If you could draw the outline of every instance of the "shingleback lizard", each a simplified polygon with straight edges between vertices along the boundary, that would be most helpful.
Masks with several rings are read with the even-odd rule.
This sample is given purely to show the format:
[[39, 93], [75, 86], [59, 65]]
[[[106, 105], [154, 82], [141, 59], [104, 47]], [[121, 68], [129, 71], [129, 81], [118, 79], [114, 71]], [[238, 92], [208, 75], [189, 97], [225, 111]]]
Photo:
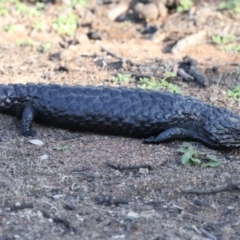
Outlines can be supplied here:
[[122, 135], [130, 137], [143, 138], [145, 143], [160, 143], [177, 139], [182, 140], [191, 140], [198, 141], [212, 148], [236, 148], [240, 147], [240, 117], [226, 109], [205, 104], [199, 100], [191, 97], [184, 97], [180, 95], [167, 92], [150, 91], [138, 89], [119, 88], [107, 87], [80, 86], [32, 84], [11, 84], [7, 85], [0, 85], [0, 112], [13, 115], [21, 118], [21, 134], [25, 136], [34, 136], [35, 132], [30, 128], [34, 119], [37, 122], [65, 129], [80, 131], [89, 131], [106, 134]]

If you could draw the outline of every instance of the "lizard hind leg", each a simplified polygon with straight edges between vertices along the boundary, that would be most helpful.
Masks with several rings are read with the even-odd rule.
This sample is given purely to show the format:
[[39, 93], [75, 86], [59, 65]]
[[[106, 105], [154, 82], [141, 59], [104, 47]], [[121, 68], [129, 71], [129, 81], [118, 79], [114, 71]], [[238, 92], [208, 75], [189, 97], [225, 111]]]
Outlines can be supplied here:
[[21, 123], [20, 131], [23, 136], [32, 136], [32, 137], [36, 135], [36, 132], [31, 129], [32, 124], [34, 117], [34, 109], [31, 105], [27, 105], [24, 109], [22, 114]]
[[143, 140], [144, 143], [160, 143], [169, 141], [178, 140], [194, 139], [196, 138], [194, 133], [193, 132], [183, 128], [175, 127], [174, 128], [170, 128], [162, 132], [158, 135], [156, 136], [152, 136]]

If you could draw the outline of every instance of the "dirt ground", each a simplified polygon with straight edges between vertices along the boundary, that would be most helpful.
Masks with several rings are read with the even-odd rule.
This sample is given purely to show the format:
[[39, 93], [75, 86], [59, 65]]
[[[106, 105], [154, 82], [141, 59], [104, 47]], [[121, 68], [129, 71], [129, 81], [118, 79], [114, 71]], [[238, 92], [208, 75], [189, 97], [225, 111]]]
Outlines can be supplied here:
[[[207, 194], [189, 194], [182, 192], [187, 189], [201, 190], [223, 186], [233, 181], [238, 182], [240, 174], [240, 156], [237, 150], [229, 152], [212, 150], [198, 143], [191, 143], [199, 152], [216, 155], [222, 165], [214, 168], [181, 165], [181, 157], [177, 151], [182, 142], [175, 142], [158, 145], [146, 145], [139, 139], [74, 132], [34, 124], [33, 128], [37, 131], [37, 139], [43, 141], [43, 146], [31, 144], [27, 141], [34, 139], [20, 136], [18, 131], [19, 119], [1, 114], [0, 173], [0, 240], [25, 239], [146, 239], [152, 240], [169, 239], [240, 239], [240, 198], [239, 189]], [[123, 86], [138, 87], [140, 79], [144, 77], [162, 80], [167, 72], [173, 72], [186, 54], [198, 61], [197, 67], [210, 83], [205, 88], [195, 81], [186, 81], [181, 76], [168, 78], [168, 82], [181, 89], [181, 94], [194, 96], [207, 103], [227, 108], [240, 115], [239, 103], [227, 95], [227, 91], [240, 83], [240, 53], [232, 46], [238, 46], [240, 37], [240, 15], [229, 10], [219, 10], [219, 1], [198, 1], [187, 11], [181, 13], [172, 8], [165, 17], [161, 16], [156, 19], [139, 19], [139, 15], [131, 7], [115, 21], [108, 18], [109, 10], [117, 9], [122, 2], [116, 1], [92, 1], [85, 7], [79, 4], [75, 7], [61, 3], [38, 5], [39, 10], [35, 16], [36, 6], [25, 3], [19, 5], [18, 1], [2, 1], [0, 5], [0, 66], [1, 84], [36, 82], [66, 84]], [[73, 12], [77, 17], [77, 25], [73, 35], [57, 32], [53, 26], [54, 19]], [[174, 48], [179, 41], [190, 35], [194, 37], [193, 43], [186, 41], [180, 49]], [[120, 166], [141, 166], [136, 169], [118, 170], [110, 167], [108, 163]], [[118, 75], [132, 74], [128, 81], [113, 80]], [[219, 44], [213, 44], [211, 36], [220, 36], [223, 41]], [[231, 45], [227, 50], [223, 48], [229, 45], [224, 36], [236, 36], [229, 40]], [[203, 31], [205, 36], [199, 38], [198, 33]]]

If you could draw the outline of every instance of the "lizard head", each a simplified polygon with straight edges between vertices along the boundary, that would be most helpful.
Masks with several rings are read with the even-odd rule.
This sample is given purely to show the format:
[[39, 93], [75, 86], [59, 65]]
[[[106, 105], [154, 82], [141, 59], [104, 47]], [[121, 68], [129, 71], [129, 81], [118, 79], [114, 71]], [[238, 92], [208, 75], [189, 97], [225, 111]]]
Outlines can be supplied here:
[[202, 141], [207, 145], [213, 146], [217, 148], [240, 148], [240, 116], [226, 109], [209, 106], [208, 109], [204, 110], [202, 114], [203, 132], [203, 137]]
[[10, 99], [9, 99], [7, 94], [6, 91], [7, 88], [6, 85], [2, 85], [1, 83], [0, 88], [0, 108], [3, 108], [4, 111], [5, 109], [8, 104], [9, 103], [11, 102]]
[[21, 99], [19, 96], [17, 97], [15, 89], [13, 84], [10, 84], [6, 85], [0, 84], [0, 111], [3, 113], [10, 113], [14, 111], [15, 116], [16, 114], [16, 113], [21, 111], [23, 109], [20, 109], [21, 105], [18, 104]]

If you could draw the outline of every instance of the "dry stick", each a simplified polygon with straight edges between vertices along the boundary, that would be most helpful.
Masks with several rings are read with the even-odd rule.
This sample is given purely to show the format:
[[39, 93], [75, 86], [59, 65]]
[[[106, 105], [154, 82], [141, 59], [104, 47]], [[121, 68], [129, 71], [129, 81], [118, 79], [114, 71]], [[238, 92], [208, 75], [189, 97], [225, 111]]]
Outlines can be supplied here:
[[124, 62], [128, 63], [132, 65], [138, 66], [142, 66], [139, 64], [135, 63], [132, 61], [128, 59], [120, 57], [120, 56], [109, 50], [102, 46], [100, 46], [102, 50], [106, 52], [110, 55], [117, 59], [118, 59], [122, 62]]
[[184, 212], [183, 217], [187, 218], [186, 217], [190, 218], [194, 220], [198, 220], [208, 222], [217, 222], [217, 220], [207, 217], [203, 215], [197, 214], [193, 214], [188, 212]]
[[74, 232], [76, 232], [76, 229], [73, 227], [71, 225], [69, 221], [65, 219], [57, 217], [52, 217], [49, 213], [44, 210], [39, 210], [42, 212], [43, 216], [44, 217], [48, 219], [52, 219], [52, 221], [58, 224], [59, 224], [63, 225], [66, 229], [70, 231], [71, 229]]
[[96, 202], [99, 204], [108, 205], [115, 205], [117, 206], [121, 204], [128, 204], [129, 202], [129, 201], [119, 197], [107, 196], [100, 196], [96, 198]]
[[190, 75], [194, 77], [194, 80], [195, 78], [197, 82], [203, 86], [207, 86], [209, 85], [207, 77], [196, 68], [196, 67], [192, 65], [190, 66], [188, 71]]
[[235, 182], [233, 181], [226, 185], [224, 185], [220, 187], [213, 188], [202, 190], [196, 190], [192, 189], [188, 190], [185, 190], [181, 191], [184, 193], [197, 194], [211, 194], [227, 191], [240, 190], [240, 182]]
[[217, 237], [213, 235], [204, 229], [205, 228], [200, 227], [199, 229], [203, 235], [204, 235], [209, 238], [213, 240], [217, 240]]
[[118, 164], [114, 164], [109, 162], [105, 162], [105, 163], [107, 166], [116, 170], [122, 171], [125, 170], [137, 170], [135, 169], [139, 170], [141, 168], [149, 168], [147, 169], [152, 170], [152, 166], [148, 164], [132, 165], [126, 166]]
[[54, 222], [60, 224], [62, 224], [66, 229], [71, 230], [71, 227], [70, 222], [62, 218], [57, 217], [53, 217], [52, 220]]
[[178, 68], [177, 73], [178, 75], [185, 79], [189, 81], [193, 81], [194, 79], [194, 77], [193, 77], [187, 73], [186, 73], [184, 69], [180, 68]]
[[[111, 51], [102, 46], [100, 46], [102, 50], [107, 52], [110, 55], [119, 60], [123, 63], [128, 63], [132, 65], [133, 66], [135, 66], [141, 68], [150, 68], [154, 70], [154, 67], [156, 66], [147, 65], [143, 65], [136, 63], [131, 60], [124, 58], [123, 58]], [[150, 78], [154, 76], [154, 75], [141, 74], [137, 75], [136, 73], [130, 73], [134, 76], [138, 77], [138, 78], [142, 77], [146, 77]]]
[[19, 205], [15, 205], [15, 204], [10, 207], [11, 211], [16, 211], [25, 209], [29, 209], [34, 207], [33, 204], [34, 203], [23, 203]]
[[217, 81], [217, 85], [218, 87], [222, 78], [223, 73], [222, 75], [221, 73]]

